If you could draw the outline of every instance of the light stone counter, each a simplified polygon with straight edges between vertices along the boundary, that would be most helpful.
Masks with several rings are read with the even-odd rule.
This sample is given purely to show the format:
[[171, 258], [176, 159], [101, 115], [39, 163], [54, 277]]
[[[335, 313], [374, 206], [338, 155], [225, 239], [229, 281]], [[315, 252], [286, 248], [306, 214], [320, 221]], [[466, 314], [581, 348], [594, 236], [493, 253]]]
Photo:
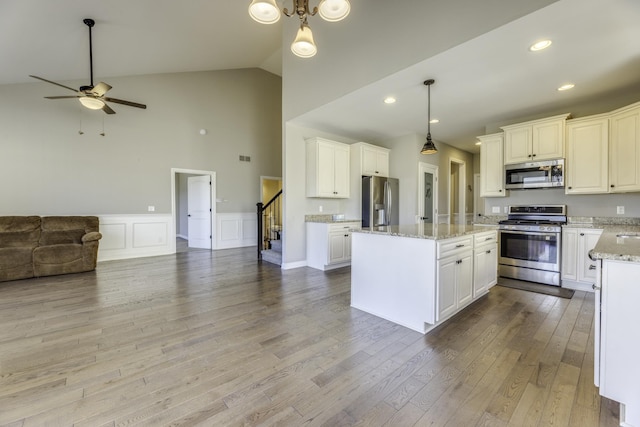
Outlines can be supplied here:
[[361, 219], [346, 219], [344, 215], [330, 214], [312, 214], [310, 215], [305, 215], [305, 222], [322, 223], [334, 223], [355, 222], [361, 222]]
[[603, 226], [595, 226], [604, 230], [595, 247], [591, 250], [589, 254], [592, 259], [614, 260], [634, 262], [640, 262], [640, 226], [634, 225], [607, 225]]
[[436, 240], [445, 239], [489, 231], [491, 227], [487, 225], [478, 226], [474, 225], [442, 224], [429, 224], [401, 225], [389, 226], [370, 228], [364, 228], [360, 230], [352, 230], [354, 232], [402, 237]]

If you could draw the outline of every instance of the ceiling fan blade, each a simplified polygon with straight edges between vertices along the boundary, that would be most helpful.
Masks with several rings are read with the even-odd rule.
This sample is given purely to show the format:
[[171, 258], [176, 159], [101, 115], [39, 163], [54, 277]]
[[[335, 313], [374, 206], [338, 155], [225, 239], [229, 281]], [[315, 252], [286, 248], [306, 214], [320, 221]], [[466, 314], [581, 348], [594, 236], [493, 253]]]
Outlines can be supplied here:
[[92, 88], [91, 93], [98, 97], [102, 96], [113, 87], [103, 82], [101, 82]]
[[81, 96], [82, 95], [78, 95], [74, 96], [48, 96], [43, 98], [50, 99], [61, 99], [76, 98], [80, 98]]
[[33, 75], [28, 75], [33, 78], [38, 79], [45, 82], [59, 86], [72, 91], [74, 92], [78, 92], [78, 90], [52, 81]]
[[104, 104], [104, 106], [102, 108], [103, 111], [108, 114], [115, 114], [115, 111], [112, 109], [106, 104]]
[[112, 98], [106, 97], [102, 98], [106, 101], [112, 102], [129, 106], [139, 108], [146, 109], [147, 107], [146, 105], [133, 102], [129, 101]]

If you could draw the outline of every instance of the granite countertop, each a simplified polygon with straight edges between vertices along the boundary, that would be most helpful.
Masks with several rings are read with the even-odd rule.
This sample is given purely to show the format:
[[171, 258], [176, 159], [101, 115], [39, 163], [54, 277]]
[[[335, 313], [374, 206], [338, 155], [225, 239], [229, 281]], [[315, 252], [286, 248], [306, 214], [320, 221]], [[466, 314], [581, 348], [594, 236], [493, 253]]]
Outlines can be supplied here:
[[361, 219], [349, 219], [344, 217], [344, 215], [338, 214], [314, 214], [312, 215], [305, 215], [305, 222], [322, 223], [337, 223], [352, 222], [356, 222], [361, 223]]
[[[614, 260], [636, 262], [640, 262], [640, 226], [628, 225], [606, 225], [603, 227], [603, 232], [595, 247], [591, 250], [589, 254], [591, 258], [595, 259]], [[619, 237], [621, 236], [629, 236], [627, 237]]]
[[490, 231], [490, 227], [484, 226], [448, 224], [416, 224], [414, 225], [399, 225], [370, 228], [364, 228], [360, 230], [352, 230], [352, 232], [358, 232], [372, 234], [380, 234], [400, 237], [417, 238], [435, 240], [440, 240], [472, 234]]

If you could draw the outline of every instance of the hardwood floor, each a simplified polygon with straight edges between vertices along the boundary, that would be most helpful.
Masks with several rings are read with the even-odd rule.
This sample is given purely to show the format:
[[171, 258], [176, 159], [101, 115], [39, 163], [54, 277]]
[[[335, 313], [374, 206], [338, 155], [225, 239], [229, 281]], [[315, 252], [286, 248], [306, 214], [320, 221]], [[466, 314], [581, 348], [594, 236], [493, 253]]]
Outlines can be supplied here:
[[168, 256], [100, 263], [96, 272], [0, 283], [0, 425], [18, 426], [233, 425], [258, 425], [495, 426], [617, 426], [619, 404], [600, 398], [593, 384], [593, 297], [581, 291], [566, 299], [495, 286], [490, 293], [426, 336], [349, 307], [350, 268], [327, 272], [305, 268], [283, 271], [271, 264], [255, 262], [255, 248], [216, 251], [191, 251]]

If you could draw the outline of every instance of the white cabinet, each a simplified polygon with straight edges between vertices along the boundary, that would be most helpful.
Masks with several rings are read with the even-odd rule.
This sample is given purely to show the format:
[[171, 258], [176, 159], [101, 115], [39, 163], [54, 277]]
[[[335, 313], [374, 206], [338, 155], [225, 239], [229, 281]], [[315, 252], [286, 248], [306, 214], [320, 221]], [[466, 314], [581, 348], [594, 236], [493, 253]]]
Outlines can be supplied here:
[[636, 326], [640, 324], [640, 311], [637, 306], [640, 299], [640, 287], [637, 282], [640, 275], [640, 264], [631, 262], [617, 261], [604, 259], [602, 265], [601, 292], [596, 292], [595, 361], [600, 366], [595, 369], [595, 381], [599, 386], [599, 394], [620, 403], [620, 425], [631, 426], [640, 426], [640, 369], [637, 356], [640, 352], [640, 342], [637, 338]]
[[608, 115], [600, 115], [566, 121], [566, 130], [565, 194], [596, 194], [609, 192], [608, 179], [609, 121]]
[[361, 142], [350, 145], [352, 168], [359, 172], [359, 176], [365, 175], [389, 177], [389, 157], [390, 149]]
[[583, 228], [575, 228], [563, 227], [562, 234], [562, 265], [561, 274], [562, 286], [568, 288], [588, 291], [592, 291], [592, 286], [596, 281], [596, 262], [591, 260], [588, 255], [589, 251], [595, 246], [602, 233], [603, 229]]
[[344, 222], [340, 223], [307, 223], [307, 266], [322, 270], [327, 270], [344, 266], [349, 265], [351, 258], [351, 230], [360, 229], [362, 223], [358, 222]]
[[307, 197], [335, 198], [349, 198], [349, 190], [350, 150], [348, 145], [320, 138], [312, 138], [306, 140], [306, 191]]
[[480, 197], [505, 197], [506, 193], [504, 186], [505, 182], [504, 169], [504, 137], [502, 132], [495, 134], [476, 137], [481, 141], [480, 152]]
[[485, 294], [489, 289], [497, 283], [497, 263], [498, 259], [497, 248], [497, 231], [494, 230], [486, 232], [480, 233], [474, 235], [474, 247], [473, 278], [473, 298], [475, 299]]
[[609, 174], [610, 192], [631, 192], [640, 191], [640, 102], [615, 111], [610, 115]]
[[464, 237], [448, 239], [437, 243], [437, 255], [438, 259], [436, 265], [437, 273], [436, 322], [447, 318], [472, 301], [473, 295], [473, 236], [465, 236]]
[[564, 114], [548, 118], [501, 127], [503, 128], [505, 141], [504, 164], [510, 164], [544, 160], [556, 159], [564, 157], [564, 144], [565, 122], [569, 114]]

